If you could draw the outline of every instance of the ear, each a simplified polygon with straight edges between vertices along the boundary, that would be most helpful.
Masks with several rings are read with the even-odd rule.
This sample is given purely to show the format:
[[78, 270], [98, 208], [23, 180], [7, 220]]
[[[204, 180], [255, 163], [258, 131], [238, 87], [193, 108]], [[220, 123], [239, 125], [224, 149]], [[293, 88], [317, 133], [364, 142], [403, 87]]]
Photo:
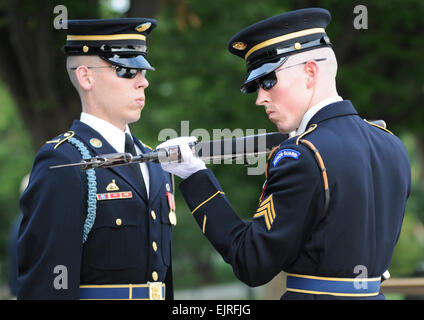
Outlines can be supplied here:
[[306, 76], [306, 88], [308, 89], [312, 88], [316, 84], [318, 77], [319, 69], [317, 64], [316, 61], [312, 60], [309, 60], [306, 64], [304, 68], [304, 69]]
[[75, 74], [79, 84], [82, 89], [86, 91], [91, 90], [92, 87], [94, 83], [94, 79], [91, 71], [88, 67], [84, 65], [80, 65], [75, 71]]

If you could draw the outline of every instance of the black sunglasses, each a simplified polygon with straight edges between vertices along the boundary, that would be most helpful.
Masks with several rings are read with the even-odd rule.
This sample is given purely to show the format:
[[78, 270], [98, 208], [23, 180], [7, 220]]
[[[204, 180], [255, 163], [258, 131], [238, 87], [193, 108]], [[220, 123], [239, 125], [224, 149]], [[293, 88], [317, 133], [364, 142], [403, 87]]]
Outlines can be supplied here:
[[[276, 73], [282, 70], [290, 68], [298, 65], [305, 64], [311, 60], [309, 60], [294, 65], [279, 69], [268, 74], [256, 80], [257, 87], [256, 90], [257, 91], [259, 90], [259, 86], [263, 89], [267, 91], [273, 88], [276, 84], [278, 80], [277, 79]], [[317, 59], [312, 59], [317, 62], [318, 62], [326, 60], [326, 58], [321, 58]]]
[[[147, 70], [143, 69], [132, 68], [126, 67], [117, 66], [113, 65], [112, 65], [107, 66], [88, 67], [86, 67], [90, 69], [99, 68], [114, 68], [118, 77], [127, 79], [131, 79], [135, 78], [138, 72], [140, 71], [145, 78]], [[79, 67], [71, 67], [70, 70], [75, 70]]]

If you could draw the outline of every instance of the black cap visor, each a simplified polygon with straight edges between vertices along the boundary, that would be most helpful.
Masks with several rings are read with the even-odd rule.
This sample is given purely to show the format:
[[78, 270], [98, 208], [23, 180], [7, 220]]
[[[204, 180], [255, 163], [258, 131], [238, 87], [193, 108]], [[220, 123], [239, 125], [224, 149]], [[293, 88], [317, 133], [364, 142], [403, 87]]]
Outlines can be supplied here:
[[150, 64], [143, 55], [131, 56], [121, 56], [116, 54], [116, 55], [104, 57], [105, 56], [99, 56], [103, 59], [114, 65], [123, 67], [139, 69], [146, 70], [155, 70], [155, 68], [150, 65]]
[[261, 66], [250, 71], [247, 78], [244, 83], [240, 88], [241, 92], [246, 93], [252, 93], [257, 91], [257, 85], [256, 80], [272, 72], [278, 68], [285, 63], [289, 56], [285, 56], [273, 62], [270, 62], [262, 64]]

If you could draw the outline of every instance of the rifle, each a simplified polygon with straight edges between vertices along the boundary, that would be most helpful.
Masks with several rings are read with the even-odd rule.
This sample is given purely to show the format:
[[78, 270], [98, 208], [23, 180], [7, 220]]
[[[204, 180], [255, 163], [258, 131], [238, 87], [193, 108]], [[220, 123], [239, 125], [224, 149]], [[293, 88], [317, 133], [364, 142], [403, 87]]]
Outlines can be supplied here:
[[[226, 159], [236, 160], [241, 158], [245, 160], [249, 157], [265, 155], [282, 142], [290, 137], [288, 134], [283, 134], [276, 131], [271, 133], [267, 133], [234, 138], [195, 142], [190, 143], [189, 145], [195, 155], [203, 160]], [[135, 156], [129, 153], [119, 153], [105, 154], [80, 161], [82, 162], [51, 166], [50, 169], [79, 166], [83, 170], [99, 168], [105, 168], [136, 163], [153, 162], [158, 163], [177, 162], [181, 162], [181, 153], [178, 146], [168, 146], [170, 147], [161, 148]], [[386, 128], [386, 124], [383, 120], [371, 121], [372, 124]]]

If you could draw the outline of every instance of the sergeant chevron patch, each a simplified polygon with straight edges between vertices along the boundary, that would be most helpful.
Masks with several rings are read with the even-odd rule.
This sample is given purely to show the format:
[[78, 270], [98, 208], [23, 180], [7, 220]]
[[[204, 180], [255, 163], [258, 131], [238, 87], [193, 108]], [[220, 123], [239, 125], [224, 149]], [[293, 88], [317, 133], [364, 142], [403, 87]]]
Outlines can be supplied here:
[[273, 223], [276, 217], [273, 201], [272, 194], [268, 197], [268, 198], [261, 202], [254, 216], [253, 215], [254, 220], [256, 218], [264, 217], [267, 229], [270, 230]]

